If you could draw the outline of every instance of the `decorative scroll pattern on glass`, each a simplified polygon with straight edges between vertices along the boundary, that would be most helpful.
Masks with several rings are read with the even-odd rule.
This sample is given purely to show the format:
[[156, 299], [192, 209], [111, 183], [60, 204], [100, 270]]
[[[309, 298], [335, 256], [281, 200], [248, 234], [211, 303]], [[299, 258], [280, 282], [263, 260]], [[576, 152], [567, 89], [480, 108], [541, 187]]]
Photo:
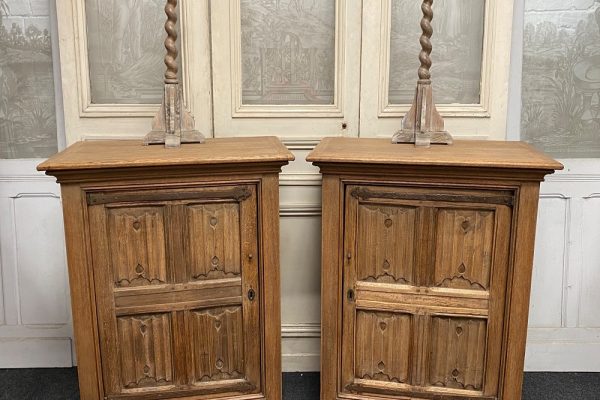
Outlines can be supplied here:
[[361, 311], [356, 313], [356, 335], [355, 374], [357, 378], [362, 379], [399, 383], [407, 383], [410, 375], [410, 352], [412, 339], [411, 316], [407, 314], [374, 312]]
[[[432, 76], [436, 103], [441, 104], [457, 103], [462, 104], [479, 104], [481, 88], [485, 4], [485, 0], [436, 0], [433, 6], [434, 12], [433, 25], [434, 31], [432, 60], [433, 58]], [[390, 0], [392, 2], [391, 15], [389, 98], [390, 104], [411, 104], [413, 99], [419, 64], [418, 56], [420, 49], [419, 38], [421, 34], [420, 22], [422, 17], [421, 2], [412, 0]]]
[[241, 41], [242, 63], [242, 104], [284, 105], [289, 104], [333, 104], [335, 81], [335, 0], [241, 0]]
[[429, 366], [429, 380], [431, 385], [440, 387], [469, 390], [482, 390], [483, 382], [485, 362], [487, 321], [482, 319], [455, 318], [449, 317], [433, 317], [431, 323], [431, 344]]
[[586, 157], [600, 157], [600, 0], [567, 0], [559, 2], [551, 2], [539, 0], [527, 0], [525, 8], [524, 51], [522, 93], [521, 138], [557, 157], [567, 158]]
[[162, 97], [162, 80], [164, 69], [164, 25], [165, 19], [164, 8], [165, 2], [160, 0], [85, 0], [91, 99], [92, 104], [160, 104]]
[[23, 0], [0, 0], [0, 159], [31, 158], [45, 158], [57, 152], [57, 137], [51, 38], [50, 33], [49, 7], [50, 1], [46, 0], [35, 1]]
[[121, 363], [121, 378], [124, 388], [133, 389], [161, 386], [171, 384], [173, 379], [171, 317], [167, 314], [155, 314], [154, 315], [123, 317], [117, 318], [120, 345]]

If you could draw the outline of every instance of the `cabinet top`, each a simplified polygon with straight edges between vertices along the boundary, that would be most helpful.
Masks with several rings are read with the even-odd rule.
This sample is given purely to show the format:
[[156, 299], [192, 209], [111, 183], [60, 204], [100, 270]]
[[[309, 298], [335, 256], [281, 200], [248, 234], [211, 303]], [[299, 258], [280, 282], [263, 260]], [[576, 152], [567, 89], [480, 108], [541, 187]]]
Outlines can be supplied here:
[[85, 141], [76, 143], [42, 163], [36, 168], [49, 174], [58, 171], [70, 171], [112, 168], [161, 167], [180, 166], [238, 164], [261, 163], [277, 163], [282, 165], [294, 160], [294, 156], [281, 142], [276, 136], [258, 137], [207, 139], [205, 144], [185, 144], [176, 149], [167, 149], [162, 145], [143, 146], [141, 141], [125, 140], [111, 140]]
[[563, 169], [563, 165], [524, 142], [492, 141], [473, 141], [467, 140], [455, 141], [453, 145], [433, 145], [429, 148], [418, 148], [411, 144], [392, 144], [390, 139], [362, 138], [337, 138], [326, 138], [308, 155], [307, 160], [318, 165], [327, 164], [364, 164], [412, 166], [471, 167], [518, 169], [555, 171]]

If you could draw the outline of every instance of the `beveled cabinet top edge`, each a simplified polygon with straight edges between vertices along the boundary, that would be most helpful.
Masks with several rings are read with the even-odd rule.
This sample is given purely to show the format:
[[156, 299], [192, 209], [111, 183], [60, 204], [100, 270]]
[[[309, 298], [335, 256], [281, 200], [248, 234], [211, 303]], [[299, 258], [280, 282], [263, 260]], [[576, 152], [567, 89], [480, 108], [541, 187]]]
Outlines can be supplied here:
[[429, 148], [418, 148], [411, 144], [392, 144], [391, 140], [375, 138], [352, 138], [330, 137], [323, 139], [319, 145], [307, 156], [306, 160], [316, 165], [331, 164], [349, 164], [415, 166], [468, 167], [532, 170], [544, 170], [550, 173], [556, 170], [563, 170], [563, 165], [524, 142], [504, 141], [458, 140], [452, 145], [433, 145]]
[[185, 144], [176, 149], [167, 149], [162, 146], [143, 146], [141, 141], [133, 140], [109, 140], [87, 141], [78, 142], [40, 164], [37, 169], [51, 175], [55, 172], [68, 171], [83, 171], [88, 170], [159, 167], [250, 164], [267, 163], [284, 165], [296, 158], [276, 136], [264, 136], [262, 137], [252, 137], [207, 139], [205, 144]]

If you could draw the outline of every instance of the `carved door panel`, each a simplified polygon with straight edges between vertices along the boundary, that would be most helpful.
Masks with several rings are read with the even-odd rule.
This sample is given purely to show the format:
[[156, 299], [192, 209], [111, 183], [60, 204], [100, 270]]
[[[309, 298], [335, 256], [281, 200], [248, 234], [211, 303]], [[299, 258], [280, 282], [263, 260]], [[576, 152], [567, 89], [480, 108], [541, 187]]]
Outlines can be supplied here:
[[108, 398], [132, 397], [165, 398], [167, 392], [176, 396], [226, 393], [245, 395], [261, 392], [259, 278], [257, 232], [257, 206], [256, 187], [251, 185], [179, 189], [102, 192], [92, 192], [87, 195], [100, 333], [101, 355], [105, 392]]
[[342, 313], [341, 392], [357, 394], [405, 396], [414, 399], [443, 395], [459, 398], [480, 398], [493, 399], [497, 397], [503, 323], [504, 291], [508, 262], [512, 196], [510, 191], [427, 189], [398, 187], [352, 186], [346, 188]]

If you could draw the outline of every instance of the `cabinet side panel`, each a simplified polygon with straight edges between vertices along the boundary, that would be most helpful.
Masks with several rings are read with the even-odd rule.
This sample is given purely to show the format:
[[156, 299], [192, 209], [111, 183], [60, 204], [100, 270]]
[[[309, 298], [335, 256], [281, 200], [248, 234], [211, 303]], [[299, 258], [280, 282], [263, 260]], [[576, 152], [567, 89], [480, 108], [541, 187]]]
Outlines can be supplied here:
[[507, 333], [504, 344], [505, 353], [504, 376], [501, 398], [505, 400], [521, 400], [525, 351], [529, 308], [535, 238], [539, 192], [539, 183], [523, 183], [520, 187], [513, 228], [512, 259], [512, 274], [508, 281], [509, 299], [507, 313]]
[[332, 400], [336, 398], [337, 392], [337, 372], [339, 368], [339, 339], [341, 335], [338, 314], [341, 310], [339, 308], [339, 297], [341, 289], [340, 258], [341, 235], [343, 231], [341, 216], [341, 190], [339, 177], [331, 175], [324, 175], [322, 189], [322, 261], [321, 284], [321, 392], [320, 398], [324, 400]]
[[261, 301], [264, 311], [264, 319], [263, 323], [264, 335], [263, 352], [264, 356], [263, 365], [265, 387], [264, 388], [265, 397], [270, 400], [280, 400], [282, 395], [281, 379], [281, 314], [280, 291], [279, 232], [279, 174], [274, 174], [263, 175], [260, 187], [259, 203], [260, 215], [260, 232], [262, 256], [262, 265], [261, 280], [263, 287], [263, 296]]
[[88, 247], [84, 213], [84, 199], [80, 186], [64, 184], [61, 187], [69, 276], [74, 332], [77, 354], [79, 388], [81, 400], [98, 400], [102, 398], [102, 378], [100, 363], [96, 317], [96, 309], [94, 301], [93, 283], [91, 278], [90, 269], [91, 258], [88, 252]]

